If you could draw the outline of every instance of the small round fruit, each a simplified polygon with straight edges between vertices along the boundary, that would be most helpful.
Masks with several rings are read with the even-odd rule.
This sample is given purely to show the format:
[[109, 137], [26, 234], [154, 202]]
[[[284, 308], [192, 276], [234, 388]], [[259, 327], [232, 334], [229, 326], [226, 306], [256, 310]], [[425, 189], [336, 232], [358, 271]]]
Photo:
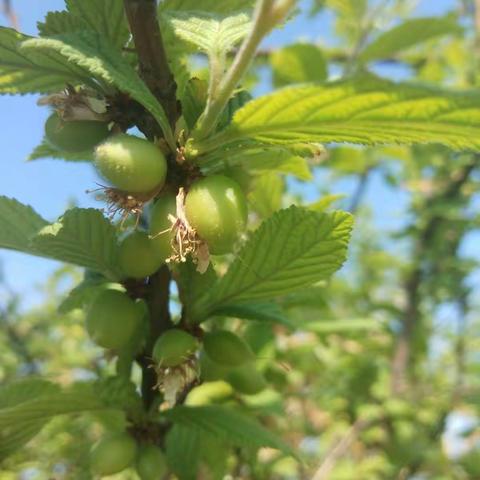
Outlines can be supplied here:
[[90, 466], [93, 473], [102, 476], [111, 475], [119, 472], [130, 466], [134, 462], [137, 451], [137, 446], [135, 440], [126, 433], [121, 433], [102, 438], [92, 449], [90, 453]]
[[173, 237], [173, 233], [169, 231], [172, 226], [172, 223], [169, 219], [169, 215], [176, 216], [176, 198], [174, 194], [167, 193], [160, 196], [153, 206], [150, 215], [150, 236], [153, 244], [160, 259], [164, 262], [171, 254], [171, 242]]
[[238, 367], [250, 361], [254, 360], [254, 354], [246, 342], [234, 333], [224, 330], [219, 330], [205, 334], [203, 341], [206, 354], [216, 363], [230, 367]]
[[177, 366], [185, 361], [197, 348], [197, 341], [191, 334], [179, 329], [171, 329], [162, 334], [157, 340], [153, 349], [153, 358], [160, 366], [169, 367]]
[[197, 232], [200, 237], [205, 240], [212, 254], [223, 254], [231, 251], [239, 235], [245, 228], [247, 220], [247, 207], [246, 198], [240, 186], [234, 180], [222, 175], [214, 175], [197, 181], [192, 185], [186, 197], [185, 204], [186, 217], [191, 225]]
[[79, 121], [81, 120], [67, 121], [61, 120], [57, 113], [53, 113], [47, 120], [45, 124], [45, 135], [50, 144], [55, 148], [69, 152], [85, 152], [92, 149], [110, 134], [107, 123], [90, 120]]
[[200, 359], [199, 363], [200, 365], [200, 375], [203, 381], [210, 382], [220, 380], [224, 380], [227, 376], [229, 370], [228, 368], [213, 361], [202, 351], [200, 355]]
[[94, 299], [87, 312], [86, 321], [86, 327], [89, 334], [93, 341], [104, 348], [111, 349], [120, 349], [127, 345], [129, 341], [135, 333], [137, 329], [141, 327], [143, 318], [143, 312], [141, 308], [123, 292], [109, 289], [101, 292]]
[[124, 274], [130, 278], [140, 279], [151, 275], [156, 272], [164, 260], [157, 252], [156, 246], [146, 232], [135, 231], [123, 239], [119, 247], [119, 264]]
[[142, 446], [140, 449], [136, 466], [139, 476], [141, 480], [158, 480], [164, 477], [167, 472], [167, 465], [165, 456], [161, 449], [154, 445], [148, 445], [146, 446]]
[[165, 157], [158, 147], [145, 139], [125, 134], [117, 134], [99, 145], [95, 150], [95, 164], [101, 175], [115, 187], [126, 192], [137, 193], [146, 193], [163, 186], [166, 177], [167, 167]]
[[234, 389], [243, 394], [250, 395], [256, 394], [265, 389], [267, 385], [264, 377], [256, 368], [253, 362], [229, 370], [226, 380], [231, 384]]
[[217, 380], [219, 381], [206, 382], [192, 389], [186, 398], [185, 405], [190, 406], [197, 406], [208, 405], [214, 403], [220, 403], [232, 396], [233, 390], [232, 386], [228, 383], [222, 380]]

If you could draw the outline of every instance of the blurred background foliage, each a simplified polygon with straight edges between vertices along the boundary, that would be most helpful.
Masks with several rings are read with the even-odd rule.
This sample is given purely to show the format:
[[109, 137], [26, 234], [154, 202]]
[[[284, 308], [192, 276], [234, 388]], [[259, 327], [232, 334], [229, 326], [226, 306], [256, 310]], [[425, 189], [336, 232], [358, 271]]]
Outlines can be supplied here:
[[[258, 176], [250, 187], [251, 208], [257, 221], [292, 202], [320, 210], [344, 207], [356, 214], [356, 225], [348, 263], [330, 282], [278, 300], [279, 309], [291, 325], [221, 319], [246, 336], [259, 358], [259, 364], [270, 386], [259, 395], [208, 399], [212, 402], [237, 402], [297, 448], [305, 462], [301, 464], [272, 450], [251, 451], [239, 449], [232, 454], [214, 439], [204, 438], [200, 452], [201, 478], [352, 480], [400, 479], [470, 480], [480, 479], [480, 435], [479, 238], [479, 156], [453, 153], [437, 146], [357, 148], [335, 145], [314, 154], [307, 168], [298, 161], [290, 169], [294, 175], [267, 174]], [[253, 88], [270, 81], [270, 88], [305, 81], [317, 81], [370, 72], [395, 79], [465, 88], [478, 85], [480, 68], [480, 10], [473, 0], [459, 0], [447, 16], [414, 21], [416, 1], [319, 0], [301, 3], [311, 17], [330, 15], [336, 36], [329, 44], [297, 44], [281, 49], [262, 49], [248, 84]], [[80, 282], [83, 273], [71, 267], [61, 267], [41, 288], [43, 303], [28, 309], [21, 307], [21, 292], [14, 291], [3, 277], [0, 286], [0, 385], [28, 376], [39, 375], [66, 385], [78, 380], [102, 378], [114, 371], [110, 361], [86, 337], [81, 310], [58, 309], [68, 287]], [[91, 479], [84, 457], [104, 427], [123, 420], [105, 415], [101, 417], [56, 418], [28, 446], [5, 461], [0, 470], [0, 480]], [[135, 473], [123, 473], [114, 478], [135, 479]], [[192, 58], [192, 69], [202, 65], [202, 58]], [[238, 171], [246, 183], [250, 180], [248, 172]]]

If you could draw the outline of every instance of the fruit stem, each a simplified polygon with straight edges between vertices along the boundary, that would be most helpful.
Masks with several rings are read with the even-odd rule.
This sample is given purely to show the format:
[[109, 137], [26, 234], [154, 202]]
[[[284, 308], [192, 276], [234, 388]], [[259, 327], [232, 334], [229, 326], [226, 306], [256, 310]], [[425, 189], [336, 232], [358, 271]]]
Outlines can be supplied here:
[[198, 127], [192, 136], [196, 139], [201, 140], [209, 135], [214, 129], [224, 108], [231, 97], [236, 87], [241, 80], [248, 69], [263, 38], [279, 23], [283, 21], [292, 7], [296, 2], [296, 0], [257, 0], [254, 15], [253, 24], [250, 32], [242, 44], [225, 76], [217, 87], [213, 92], [215, 98], [209, 98], [206, 108], [200, 119]]

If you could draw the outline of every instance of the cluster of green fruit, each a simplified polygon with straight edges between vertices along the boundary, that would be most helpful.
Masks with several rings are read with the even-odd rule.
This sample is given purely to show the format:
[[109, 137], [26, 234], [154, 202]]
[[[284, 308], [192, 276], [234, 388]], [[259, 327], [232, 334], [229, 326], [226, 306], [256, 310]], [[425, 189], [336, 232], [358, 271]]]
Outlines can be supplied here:
[[[220, 330], [206, 333], [203, 338], [203, 351], [200, 356], [201, 374], [202, 380], [211, 381], [222, 379], [228, 382], [238, 391], [245, 394], [255, 394], [265, 388], [265, 380], [255, 367], [255, 356], [246, 342], [230, 331]], [[87, 312], [86, 324], [88, 333], [97, 344], [105, 348], [120, 351], [128, 346], [131, 341], [142, 328], [145, 312], [142, 302], [134, 302], [127, 294], [117, 290], [109, 289], [103, 291], [96, 295]], [[153, 348], [152, 357], [156, 365], [162, 368], [177, 367], [196, 354], [198, 347], [198, 340], [188, 332], [178, 328], [173, 328], [163, 333], [156, 341]]]
[[163, 477], [167, 471], [167, 466], [165, 456], [161, 449], [157, 446], [149, 444], [139, 446], [134, 438], [127, 433], [118, 433], [106, 436], [100, 439], [98, 443], [94, 445], [90, 453], [90, 466], [93, 473], [100, 476], [104, 476], [116, 474], [133, 465], [135, 466], [139, 476], [142, 480], [157, 480]]
[[[156, 198], [151, 213], [149, 232], [135, 231], [124, 238], [120, 246], [120, 265], [126, 277], [139, 279], [152, 275], [172, 253], [171, 241], [174, 234], [171, 219], [177, 217], [176, 192], [165, 187], [167, 172], [167, 162], [163, 153], [157, 145], [144, 139], [123, 133], [111, 135], [106, 124], [98, 121], [62, 121], [56, 112], [47, 119], [45, 130], [47, 140], [56, 148], [71, 151], [82, 152], [94, 149], [95, 165], [100, 175], [116, 189], [130, 195], [148, 199]], [[189, 185], [184, 204], [184, 212], [189, 224], [194, 230], [199, 239], [207, 243], [210, 254], [224, 254], [232, 251], [234, 244], [246, 226], [247, 216], [246, 198], [240, 186], [232, 179], [223, 175], [214, 175], [195, 180]]]

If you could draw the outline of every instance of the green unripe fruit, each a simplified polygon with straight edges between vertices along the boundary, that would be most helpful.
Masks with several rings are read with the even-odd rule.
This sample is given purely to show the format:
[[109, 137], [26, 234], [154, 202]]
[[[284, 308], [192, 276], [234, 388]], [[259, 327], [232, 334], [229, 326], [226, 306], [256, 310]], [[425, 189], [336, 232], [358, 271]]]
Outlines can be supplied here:
[[179, 329], [171, 329], [162, 334], [157, 340], [153, 349], [153, 358], [160, 366], [167, 367], [171, 367], [176, 366], [184, 362], [197, 348], [197, 341], [191, 334]]
[[152, 445], [147, 445], [140, 448], [136, 467], [139, 476], [141, 480], [160, 480], [167, 472], [167, 465], [165, 455], [159, 447]]
[[132, 300], [124, 293], [117, 290], [104, 290], [95, 297], [87, 312], [86, 321], [86, 327], [89, 334], [93, 341], [104, 348], [111, 349], [120, 349], [127, 345], [131, 337], [135, 334], [137, 329], [141, 327], [144, 314], [141, 307]]
[[102, 476], [111, 475], [119, 472], [130, 466], [134, 462], [137, 451], [137, 446], [135, 440], [126, 433], [122, 433], [102, 438], [92, 449], [90, 455], [90, 466], [93, 473]]
[[158, 256], [164, 261], [171, 255], [171, 243], [173, 235], [169, 230], [172, 226], [172, 222], [169, 219], [169, 215], [176, 216], [176, 197], [172, 194], [165, 194], [160, 196], [153, 206], [150, 215], [150, 236]]
[[249, 395], [253, 395], [258, 393], [267, 387], [266, 381], [261, 373], [256, 368], [253, 362], [233, 369], [229, 370], [226, 380], [232, 385], [234, 389], [243, 394]]
[[100, 174], [115, 187], [126, 192], [137, 193], [147, 193], [164, 185], [167, 169], [165, 157], [158, 147], [145, 139], [125, 134], [117, 134], [95, 148], [95, 164]]
[[232, 386], [228, 383], [219, 379], [218, 381], [204, 383], [192, 389], [188, 395], [185, 404], [189, 406], [201, 406], [220, 402], [230, 397], [233, 392]]
[[208, 245], [210, 252], [214, 254], [223, 254], [231, 251], [240, 233], [245, 229], [247, 220], [247, 207], [246, 198], [241, 188], [236, 182], [225, 176], [215, 175], [197, 181], [191, 187], [186, 197], [185, 204], [186, 217], [191, 225]]
[[226, 379], [229, 369], [211, 360], [205, 353], [206, 352], [201, 352], [200, 359], [200, 374], [203, 381], [210, 382]]
[[229, 367], [238, 367], [250, 361], [254, 360], [254, 355], [249, 346], [240, 337], [229, 331], [223, 330], [219, 330], [206, 334], [203, 340], [205, 352], [215, 363]]
[[164, 260], [158, 253], [155, 245], [146, 232], [135, 231], [123, 239], [119, 247], [119, 263], [122, 270], [125, 275], [130, 278], [140, 279], [151, 275], [156, 272]]
[[89, 120], [79, 121], [81, 120], [67, 121], [61, 120], [57, 113], [53, 113], [47, 120], [45, 124], [45, 135], [49, 143], [55, 148], [69, 152], [85, 152], [91, 150], [108, 136], [110, 132], [106, 123], [98, 121]]

